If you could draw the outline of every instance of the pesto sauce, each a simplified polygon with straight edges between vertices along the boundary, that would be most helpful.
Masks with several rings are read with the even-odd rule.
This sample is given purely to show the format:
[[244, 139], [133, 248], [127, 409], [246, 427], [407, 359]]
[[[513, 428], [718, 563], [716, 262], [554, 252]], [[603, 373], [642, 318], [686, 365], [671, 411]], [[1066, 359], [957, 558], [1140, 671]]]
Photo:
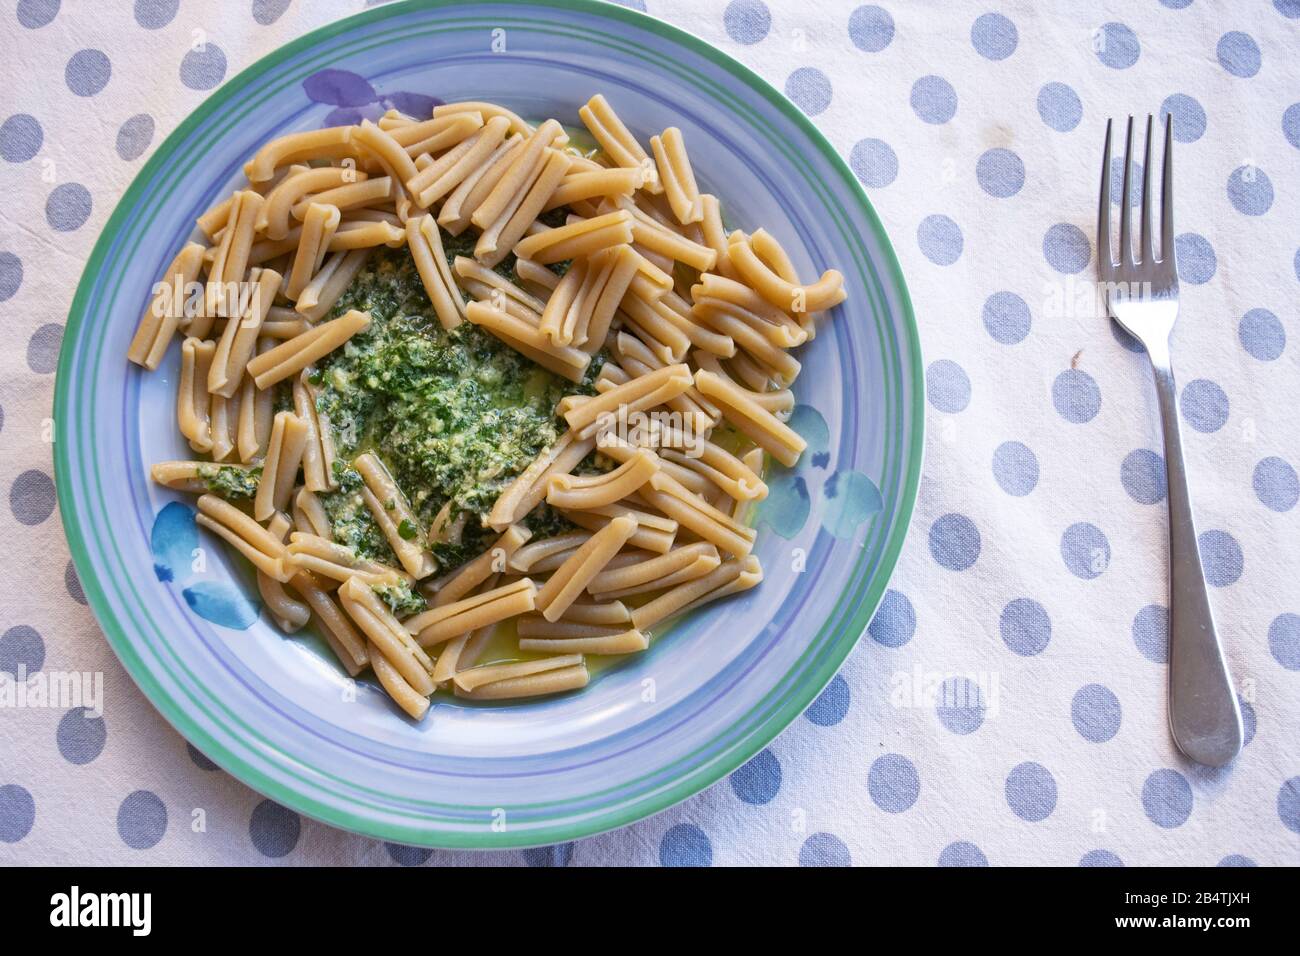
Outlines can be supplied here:
[[208, 491], [228, 500], [253, 499], [256, 495], [262, 472], [262, 466], [247, 469], [228, 465], [219, 465], [212, 462], [199, 465], [197, 476], [204, 484]]
[[[565, 429], [554, 413], [560, 398], [576, 392], [594, 393], [593, 381], [603, 360], [593, 361], [585, 382], [578, 386], [544, 369], [468, 321], [448, 331], [438, 321], [407, 249], [377, 250], [334, 307], [334, 316], [353, 308], [371, 313], [371, 327], [326, 358], [312, 375], [319, 383], [318, 409], [331, 423], [340, 460], [335, 463], [340, 490], [321, 495], [337, 542], [352, 548], [361, 556], [394, 564], [393, 552], [360, 497], [361, 477], [348, 464], [362, 451], [376, 453], [410, 501], [421, 537], [444, 506], [450, 504], [448, 524], [462, 529], [453, 540], [429, 543], [444, 572], [484, 551], [496, 533], [483, 522], [499, 494]], [[536, 537], [550, 536], [572, 527], [544, 504], [526, 522]], [[474, 238], [442, 235], [448, 260], [472, 250]], [[497, 268], [513, 279], [513, 256]]]

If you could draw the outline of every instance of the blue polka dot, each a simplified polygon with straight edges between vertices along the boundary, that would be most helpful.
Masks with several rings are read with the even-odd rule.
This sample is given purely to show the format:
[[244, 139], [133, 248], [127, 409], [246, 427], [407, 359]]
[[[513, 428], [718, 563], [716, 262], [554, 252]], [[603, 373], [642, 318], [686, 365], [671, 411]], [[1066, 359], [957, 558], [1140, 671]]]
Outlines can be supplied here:
[[571, 842], [561, 844], [527, 849], [522, 852], [527, 866], [539, 868], [548, 867], [554, 868], [567, 867], [572, 860], [575, 844]]
[[940, 853], [937, 864], [942, 867], [985, 867], [989, 865], [987, 858], [977, 845], [966, 841], [957, 841], [945, 847]]
[[92, 198], [87, 188], [78, 183], [64, 183], [54, 188], [47, 199], [45, 210], [47, 220], [50, 226], [57, 231], [64, 232], [76, 230], [86, 222], [92, 210]]
[[1300, 670], [1300, 615], [1288, 612], [1279, 615], [1271, 622], [1268, 632], [1268, 640], [1270, 652], [1274, 658], [1280, 665], [1289, 670]]
[[1227, 396], [1218, 384], [1207, 379], [1195, 379], [1184, 387], [1181, 395], [1180, 406], [1183, 418], [1195, 430], [1204, 433], [1212, 433], [1219, 430], [1227, 423], [1229, 412], [1229, 402]]
[[1300, 498], [1300, 480], [1295, 469], [1285, 460], [1276, 456], [1270, 456], [1259, 461], [1254, 470], [1252, 483], [1256, 495], [1260, 502], [1273, 511], [1281, 513], [1292, 509]]
[[945, 266], [955, 263], [962, 253], [964, 241], [961, 229], [950, 217], [940, 214], [932, 214], [924, 218], [917, 228], [917, 241], [922, 252], [929, 260], [938, 265]]
[[1136, 449], [1126, 456], [1121, 465], [1121, 483], [1131, 498], [1141, 504], [1157, 504], [1165, 499], [1167, 488], [1167, 481], [1165, 463], [1162, 455], [1147, 449]]
[[7, 251], [0, 251], [0, 303], [12, 298], [16, 294], [22, 283], [24, 272], [21, 260], [15, 255]]
[[926, 371], [926, 389], [930, 403], [938, 410], [946, 413], [953, 414], [963, 411], [969, 404], [971, 396], [971, 384], [968, 376], [964, 369], [954, 361], [947, 359], [940, 359], [930, 364]]
[[727, 34], [733, 41], [746, 45], [758, 43], [768, 35], [771, 24], [771, 16], [766, 4], [759, 0], [732, 0], [725, 9], [723, 19]]
[[1158, 664], [1166, 664], [1168, 659], [1168, 650], [1169, 618], [1168, 609], [1159, 605], [1151, 604], [1140, 609], [1134, 618], [1131, 630], [1133, 640], [1140, 653], [1149, 660]]
[[134, 16], [137, 23], [145, 29], [154, 30], [164, 27], [174, 19], [179, 6], [179, 0], [135, 0], [134, 9]]
[[916, 614], [910, 599], [900, 592], [891, 589], [886, 591], [879, 608], [868, 627], [868, 632], [874, 641], [883, 646], [894, 648], [903, 646], [913, 637], [916, 627]]
[[164, 803], [157, 795], [147, 790], [137, 790], [128, 795], [120, 804], [117, 815], [117, 829], [120, 837], [127, 846], [136, 849], [150, 849], [162, 840], [167, 828], [168, 816]]
[[946, 679], [939, 688], [936, 710], [936, 717], [946, 729], [957, 735], [967, 735], [976, 731], [983, 723], [987, 707], [982, 690], [976, 682], [965, 676]]
[[1061, 82], [1050, 82], [1040, 89], [1037, 99], [1037, 107], [1040, 117], [1047, 126], [1059, 132], [1068, 132], [1076, 128], [1081, 121], [1083, 109], [1079, 96], [1071, 86]]
[[1285, 349], [1286, 341], [1285, 329], [1276, 315], [1267, 309], [1259, 308], [1251, 310], [1244, 315], [1238, 327], [1238, 337], [1244, 349], [1253, 357], [1261, 361], [1273, 361], [1280, 357]]
[[301, 831], [301, 820], [298, 814], [270, 800], [262, 800], [254, 809], [251, 815], [249, 826], [250, 839], [258, 851], [265, 857], [276, 859], [286, 856], [296, 847]]
[[935, 125], [946, 123], [954, 117], [957, 107], [957, 95], [951, 84], [945, 79], [936, 75], [926, 75], [917, 80], [912, 86], [910, 100], [913, 111], [924, 122]]
[[1280, 788], [1277, 799], [1277, 811], [1282, 824], [1288, 829], [1296, 833], [1300, 833], [1300, 776], [1290, 778]]
[[1169, 9], [1179, 10], [1184, 9], [1191, 5], [1194, 0], [1160, 0], [1161, 5]]
[[770, 749], [765, 749], [748, 762], [732, 773], [729, 779], [733, 792], [743, 802], [753, 805], [766, 804], [776, 797], [782, 783], [782, 773], [780, 763]]
[[895, 25], [891, 15], [881, 7], [872, 4], [855, 8], [849, 19], [848, 29], [851, 40], [858, 49], [867, 52], [878, 52], [886, 48], [894, 37]]
[[1060, 546], [1060, 552], [1068, 570], [1081, 579], [1090, 580], [1100, 576], [1108, 568], [1111, 558], [1110, 545], [1105, 534], [1093, 524], [1086, 522], [1079, 522], [1068, 527], [1062, 535]]
[[0, 672], [5, 672], [17, 678], [24, 674], [30, 676], [43, 668], [46, 654], [43, 638], [37, 630], [27, 625], [16, 625], [6, 630], [0, 637]]
[[1139, 41], [1133, 30], [1123, 23], [1109, 22], [1100, 27], [1094, 36], [1094, 46], [1098, 57], [1104, 65], [1117, 69], [1125, 69], [1135, 64], [1139, 58], [1141, 49]]
[[1248, 78], [1255, 76], [1261, 68], [1261, 54], [1257, 42], [1249, 35], [1240, 31], [1230, 31], [1222, 36], [1217, 44], [1216, 53], [1217, 59], [1224, 70], [1237, 77]]
[[1093, 683], [1080, 688], [1073, 697], [1071, 707], [1071, 718], [1076, 730], [1084, 739], [1094, 743], [1101, 743], [1111, 740], [1119, 731], [1121, 720], [1121, 705], [1115, 694], [1108, 687]]
[[850, 165], [860, 182], [868, 188], [881, 188], [889, 185], [896, 179], [898, 172], [898, 159], [893, 149], [882, 140], [869, 138], [859, 141], [853, 148], [850, 155]]
[[0, 124], [0, 158], [11, 163], [25, 162], [36, 156], [43, 143], [43, 131], [38, 121], [31, 114], [19, 113], [10, 116]]
[[260, 25], [267, 26], [275, 23], [286, 10], [290, 4], [291, 0], [254, 0], [252, 9], [254, 20]]
[[[1112, 205], [1120, 205], [1123, 188], [1123, 180], [1124, 166], [1123, 161], [1119, 156], [1111, 159], [1110, 201]], [[1143, 168], [1141, 163], [1134, 160], [1130, 162], [1130, 207], [1139, 207], [1142, 200], [1142, 180]]]
[[975, 20], [971, 29], [971, 41], [976, 50], [985, 58], [994, 61], [1000, 61], [1010, 56], [1016, 49], [1018, 42], [1018, 32], [1013, 22], [1003, 15], [996, 13], [985, 13]]
[[790, 74], [785, 83], [785, 93], [795, 104], [809, 116], [818, 115], [830, 105], [832, 97], [832, 86], [828, 77], [821, 71], [812, 67], [800, 67]]
[[852, 865], [851, 854], [844, 842], [832, 834], [825, 832], [818, 832], [809, 836], [801, 846], [799, 854], [799, 866], [804, 867], [848, 867]]
[[1226, 531], [1212, 529], [1199, 534], [1198, 543], [1207, 582], [1213, 587], [1224, 587], [1233, 584], [1240, 578], [1244, 568], [1244, 557], [1241, 547], [1234, 537]]
[[666, 831], [661, 840], [659, 850], [660, 865], [664, 867], [711, 867], [713, 853], [711, 843], [706, 834], [695, 824], [678, 824]]
[[919, 777], [912, 761], [896, 752], [879, 756], [872, 764], [868, 774], [868, 789], [873, 802], [882, 810], [889, 813], [901, 813], [914, 805], [919, 795]]
[[1193, 792], [1186, 778], [1179, 772], [1166, 768], [1155, 771], [1148, 776], [1143, 786], [1141, 799], [1145, 813], [1152, 822], [1161, 828], [1172, 829], [1180, 826], [1189, 818], [1193, 805]]
[[153, 118], [148, 113], [141, 113], [128, 118], [119, 129], [116, 137], [115, 148], [120, 158], [125, 161], [132, 161], [141, 156], [151, 143], [155, 127]]
[[1300, 102], [1291, 105], [1284, 111], [1282, 119], [1282, 128], [1287, 141], [1294, 147], [1300, 150]]
[[1052, 628], [1049, 615], [1040, 603], [1030, 598], [1017, 598], [1008, 603], [1001, 612], [999, 626], [1002, 640], [1010, 650], [1019, 655], [1027, 657], [1037, 655], [1045, 649], [1050, 641]]
[[65, 66], [65, 81], [69, 89], [77, 96], [86, 97], [95, 95], [106, 86], [111, 76], [111, 64], [106, 54], [97, 49], [83, 49], [74, 54]]
[[1219, 867], [1254, 867], [1258, 865], [1253, 859], [1239, 854], [1231, 854], [1223, 858], [1218, 864]]
[[1049, 817], [1054, 810], [1057, 800], [1057, 786], [1053, 775], [1039, 763], [1029, 761], [1016, 765], [1006, 779], [1004, 790], [1006, 802], [1016, 816], [1029, 822], [1037, 822]]
[[200, 48], [192, 48], [187, 51], [180, 65], [180, 79], [186, 87], [200, 91], [212, 89], [220, 83], [224, 76], [227, 66], [225, 54], [217, 45], [209, 41]]
[[1214, 275], [1217, 269], [1217, 259], [1212, 246], [1205, 237], [1194, 233], [1185, 233], [1175, 237], [1175, 248], [1179, 278], [1193, 284], [1202, 284], [1209, 281]]
[[1187, 143], [1195, 142], [1204, 134], [1207, 124], [1207, 117], [1204, 109], [1194, 97], [1181, 93], [1176, 93], [1167, 97], [1163, 102], [1159, 112], [1159, 120], [1163, 124], [1167, 115], [1173, 114], [1173, 135], [1176, 142]]
[[37, 29], [46, 25], [54, 19], [60, 8], [60, 0], [19, 0], [16, 12], [19, 23], [29, 29]]
[[1078, 227], [1069, 223], [1059, 223], [1050, 227], [1045, 233], [1042, 245], [1043, 253], [1047, 261], [1055, 270], [1064, 274], [1075, 274], [1083, 270], [1091, 260], [1091, 247], [1087, 235]]
[[[73, 562], [69, 561], [65, 567], [64, 578], [65, 587], [70, 597], [79, 604], [86, 606], [88, 603]], [[0, 410], [0, 428], [3, 424], [3, 414]]]
[[1300, 281], [1300, 249], [1298, 249], [1293, 259], [1293, 270], [1298, 281]]
[[1014, 195], [1020, 191], [1025, 181], [1025, 170], [1022, 160], [1015, 152], [1002, 148], [995, 148], [986, 151], [978, 159], [976, 169], [977, 179], [982, 189], [990, 195], [999, 198], [1006, 198]]
[[1300, 0], [1273, 0], [1273, 4], [1276, 10], [1284, 17], [1291, 19], [1300, 19]]
[[1256, 216], [1263, 215], [1271, 207], [1274, 197], [1274, 191], [1271, 181], [1264, 171], [1254, 166], [1247, 165], [1236, 168], [1230, 176], [1227, 183], [1228, 198], [1235, 209], [1245, 215]]
[[[409, 846], [391, 843], [385, 843], [385, 848], [389, 856], [397, 865], [407, 867], [415, 867], [422, 866], [432, 855], [432, 850], [426, 848]], [[525, 851], [526, 854], [535, 851]]]
[[[812, 724], [823, 727], [828, 727], [839, 723], [846, 716], [851, 700], [851, 694], [848, 683], [843, 676], [837, 674], [804, 713], [804, 717]], [[876, 625], [874, 621], [869, 627]]]
[[107, 731], [105, 722], [102, 717], [91, 716], [89, 708], [79, 707], [68, 711], [61, 719], [57, 728], [56, 737], [58, 748], [65, 760], [75, 765], [83, 765], [91, 762], [99, 756], [105, 746]]
[[0, 787], [0, 842], [17, 843], [26, 837], [34, 825], [35, 819], [35, 802], [29, 791], [18, 784], [7, 784]]
[[943, 567], [955, 571], [966, 570], [974, 564], [980, 554], [981, 540], [979, 531], [969, 517], [956, 513], [948, 513], [937, 519], [931, 526], [929, 534], [929, 546], [933, 559]]
[[1070, 368], [1060, 373], [1053, 382], [1052, 391], [1053, 404], [1059, 415], [1067, 421], [1078, 424], [1090, 422], [1100, 412], [1101, 398], [1099, 387], [1094, 379], [1086, 371]]
[[1243, 728], [1243, 747], [1248, 746], [1254, 738], [1257, 730], [1257, 714], [1251, 704], [1238, 695], [1238, 703], [1242, 718]]
[[1010, 291], [999, 291], [988, 297], [983, 305], [982, 318], [985, 329], [994, 340], [1002, 344], [1009, 345], [1017, 344], [1025, 339], [1029, 333], [1032, 321], [1028, 305], [1022, 297]]
[[208, 772], [215, 771], [219, 769], [218, 765], [191, 744], [186, 743], [187, 753], [191, 760], [198, 768]]
[[[47, 323], [38, 327], [28, 341], [27, 358], [29, 367], [40, 375], [55, 372], [62, 340], [63, 326], [53, 323]], [[22, 476], [25, 504], [39, 506], [30, 508], [19, 520], [32, 524], [41, 523], [52, 511], [54, 503], [52, 481], [40, 471], [29, 471]], [[46, 496], [46, 490], [52, 493]]]
[[1016, 441], [1007, 441], [998, 446], [993, 455], [992, 468], [997, 483], [1006, 493], [1016, 497], [1022, 497], [1033, 491], [1039, 479], [1039, 465], [1035, 454], [1023, 443]]
[[1079, 863], [1079, 867], [1120, 867], [1124, 865], [1120, 857], [1108, 850], [1099, 849], [1088, 852], [1081, 857]]

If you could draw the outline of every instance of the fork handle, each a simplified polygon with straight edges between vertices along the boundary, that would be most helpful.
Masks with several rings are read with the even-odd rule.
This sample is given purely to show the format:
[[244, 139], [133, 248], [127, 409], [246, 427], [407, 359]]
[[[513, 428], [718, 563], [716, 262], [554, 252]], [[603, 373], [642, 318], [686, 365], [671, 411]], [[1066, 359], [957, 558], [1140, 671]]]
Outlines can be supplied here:
[[1234, 687], [1216, 630], [1200, 556], [1182, 448], [1175, 381], [1167, 347], [1151, 354], [1162, 419], [1167, 478], [1170, 538], [1169, 711], [1172, 736], [1182, 752], [1198, 763], [1216, 767], [1225, 765], [1237, 755], [1243, 744], [1243, 725]]

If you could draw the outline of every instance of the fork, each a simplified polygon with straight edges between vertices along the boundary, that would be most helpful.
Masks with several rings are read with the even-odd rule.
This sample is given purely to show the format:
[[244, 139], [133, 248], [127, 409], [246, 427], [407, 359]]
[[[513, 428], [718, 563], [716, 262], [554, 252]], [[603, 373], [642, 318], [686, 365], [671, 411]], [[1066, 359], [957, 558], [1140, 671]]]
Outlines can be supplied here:
[[1173, 221], [1173, 114], [1166, 116], [1161, 208], [1159, 259], [1155, 256], [1152, 216], [1151, 165], [1153, 118], [1148, 114], [1142, 183], [1140, 257], [1135, 257], [1130, 216], [1134, 120], [1128, 117], [1120, 208], [1118, 264], [1111, 249], [1110, 186], [1112, 123], [1107, 121], [1097, 233], [1098, 269], [1111, 317], [1144, 345], [1152, 364], [1162, 421], [1167, 476], [1170, 547], [1169, 676], [1169, 721], [1175, 744], [1192, 760], [1213, 767], [1224, 766], [1239, 753], [1243, 740], [1243, 724], [1233, 684], [1215, 626], [1199, 552], [1184, 460], [1177, 406], [1177, 394], [1170, 354], [1170, 338], [1178, 310], [1178, 283]]

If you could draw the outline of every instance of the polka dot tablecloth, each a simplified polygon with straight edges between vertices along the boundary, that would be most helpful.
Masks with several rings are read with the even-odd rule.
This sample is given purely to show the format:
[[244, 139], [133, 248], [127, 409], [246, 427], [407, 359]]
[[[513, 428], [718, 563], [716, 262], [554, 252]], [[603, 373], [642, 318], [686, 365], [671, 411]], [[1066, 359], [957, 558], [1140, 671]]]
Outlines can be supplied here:
[[[731, 777], [678, 807], [619, 832], [559, 847], [484, 855], [396, 847], [332, 830], [259, 797], [188, 746], [149, 706], [115, 661], [86, 606], [59, 524], [52, 480], [50, 402], [63, 322], [81, 266], [116, 201], [158, 142], [228, 76], [304, 31], [361, 8], [360, 0], [135, 1], [19, 0], [0, 11], [0, 483], [6, 489], [0, 671], [102, 673], [104, 709], [0, 708], [0, 861], [51, 863], [663, 864], [1230, 865], [1300, 863], [1300, 461], [1300, 335], [1296, 307], [1300, 276], [1300, 1], [1133, 0], [1090, 4], [643, 0], [649, 12], [694, 32], [756, 69], [810, 115], [851, 164], [893, 236], [913, 296], [925, 346], [928, 428], [925, 472], [908, 545], [878, 615], [841, 672], [797, 723]], [[1240, 695], [1248, 742], [1234, 766], [1216, 772], [1185, 762], [1166, 729], [1167, 571], [1165, 472], [1153, 384], [1140, 347], [1098, 314], [1092, 286], [1098, 163], [1107, 116], [1175, 116], [1182, 316], [1174, 341], [1187, 455], [1212, 599]], [[1111, 202], [1125, 201], [1116, 169]]]

